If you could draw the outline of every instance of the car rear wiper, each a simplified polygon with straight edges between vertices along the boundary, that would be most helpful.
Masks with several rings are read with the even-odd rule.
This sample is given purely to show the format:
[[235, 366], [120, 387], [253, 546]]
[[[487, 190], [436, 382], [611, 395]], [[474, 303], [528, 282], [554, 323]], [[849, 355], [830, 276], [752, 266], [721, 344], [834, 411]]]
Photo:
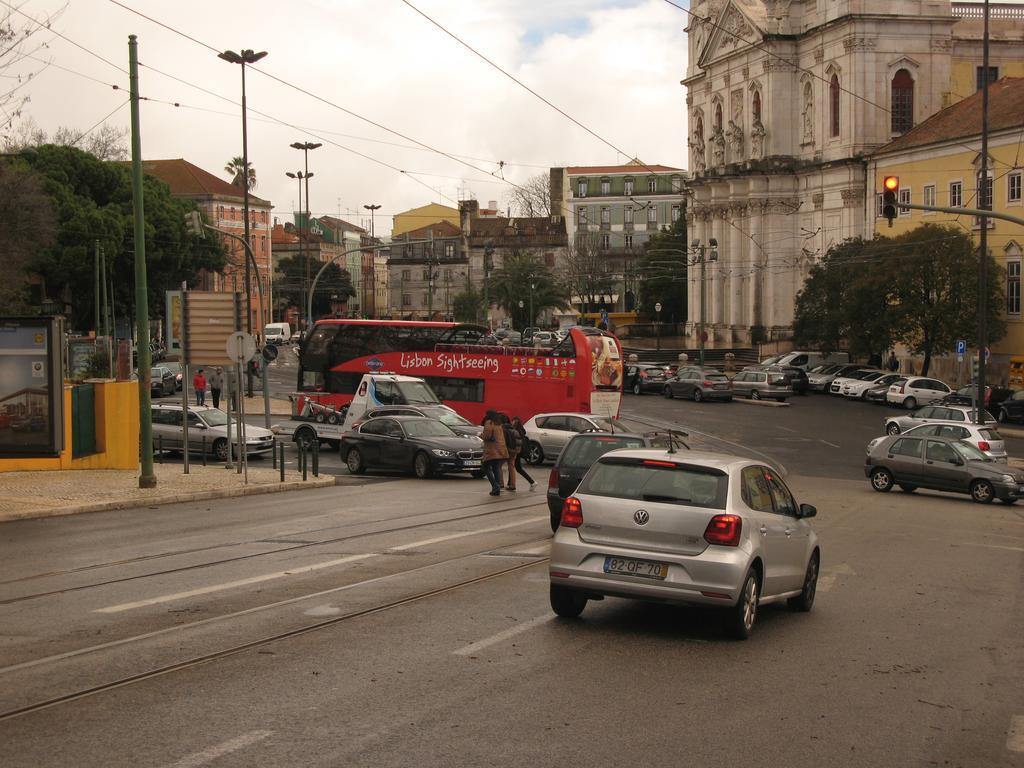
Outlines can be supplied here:
[[684, 498], [667, 495], [653, 494], [646, 494], [642, 494], [642, 499], [646, 501], [678, 502], [686, 503], [690, 503], [692, 500], [688, 498]]

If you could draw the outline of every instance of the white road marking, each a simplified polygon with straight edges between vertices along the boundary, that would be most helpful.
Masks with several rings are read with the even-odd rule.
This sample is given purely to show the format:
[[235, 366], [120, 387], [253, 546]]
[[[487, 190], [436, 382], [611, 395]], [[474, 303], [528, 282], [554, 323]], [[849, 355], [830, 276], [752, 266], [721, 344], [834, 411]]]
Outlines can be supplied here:
[[823, 443], [837, 449], [841, 447], [841, 446], [823, 439], [819, 439], [819, 442]]
[[166, 768], [196, 768], [211, 763], [224, 755], [231, 754], [258, 742], [272, 735], [273, 731], [258, 730], [247, 733], [204, 750], [185, 757], [173, 763], [166, 766]]
[[1011, 720], [1006, 743], [1007, 750], [1020, 753], [1024, 751], [1024, 715], [1016, 715]]
[[1024, 547], [1017, 547], [1002, 545], [997, 545], [981, 543], [967, 542], [963, 542], [962, 546], [971, 546], [1006, 550], [1018, 552], [1024, 552]]
[[192, 590], [164, 595], [137, 601], [99, 608], [92, 612], [109, 614], [121, 612], [147, 606], [161, 604], [268, 581], [292, 575], [302, 574], [357, 561], [363, 561], [382, 556], [388, 552], [401, 551], [415, 549], [437, 543], [514, 528], [548, 519], [544, 516], [535, 516], [522, 521], [481, 529], [460, 532], [418, 541], [389, 548], [381, 553], [356, 554], [333, 560], [300, 567], [223, 583], [210, 585]]
[[783, 426], [777, 426], [778, 429], [795, 434], [798, 433], [798, 430], [791, 428], [790, 428]]
[[488, 647], [505, 641], [517, 635], [533, 629], [552, 620], [553, 616], [549, 613], [515, 625], [501, 632], [453, 651], [453, 655], [468, 656]]

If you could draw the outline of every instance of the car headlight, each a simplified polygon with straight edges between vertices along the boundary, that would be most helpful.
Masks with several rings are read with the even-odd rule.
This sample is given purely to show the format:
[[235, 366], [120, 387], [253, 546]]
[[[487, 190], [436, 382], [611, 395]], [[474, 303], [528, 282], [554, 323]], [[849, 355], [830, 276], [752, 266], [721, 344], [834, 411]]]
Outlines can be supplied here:
[[1004, 483], [1014, 485], [1019, 483], [1014, 476], [1010, 474], [1005, 474], [1001, 476]]
[[447, 450], [439, 449], [432, 449], [432, 453], [440, 457], [451, 457], [453, 454], [453, 452]]

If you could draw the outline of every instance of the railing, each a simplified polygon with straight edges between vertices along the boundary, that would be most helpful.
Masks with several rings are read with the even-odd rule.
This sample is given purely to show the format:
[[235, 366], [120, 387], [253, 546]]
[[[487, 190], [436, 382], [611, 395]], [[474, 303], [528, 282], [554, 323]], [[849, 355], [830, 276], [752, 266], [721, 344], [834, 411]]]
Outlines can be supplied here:
[[[1002, 4], [989, 4], [989, 19], [1018, 20], [1024, 20], [1024, 5]], [[982, 19], [984, 14], [984, 7], [982, 3], [952, 3], [952, 16], [959, 18]]]

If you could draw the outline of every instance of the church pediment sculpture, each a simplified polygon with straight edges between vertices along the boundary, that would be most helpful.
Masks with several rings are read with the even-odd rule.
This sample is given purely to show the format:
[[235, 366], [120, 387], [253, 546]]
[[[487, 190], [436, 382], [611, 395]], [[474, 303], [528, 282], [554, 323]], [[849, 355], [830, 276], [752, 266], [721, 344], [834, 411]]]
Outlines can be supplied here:
[[[762, 38], [762, 31], [744, 11], [740, 10], [737, 2], [734, 0], [725, 5], [715, 25], [702, 24], [698, 33], [698, 65], [705, 69], [709, 63], [760, 42]], [[751, 11], [758, 6], [747, 3]], [[711, 30], [710, 38], [706, 38], [708, 29]]]

